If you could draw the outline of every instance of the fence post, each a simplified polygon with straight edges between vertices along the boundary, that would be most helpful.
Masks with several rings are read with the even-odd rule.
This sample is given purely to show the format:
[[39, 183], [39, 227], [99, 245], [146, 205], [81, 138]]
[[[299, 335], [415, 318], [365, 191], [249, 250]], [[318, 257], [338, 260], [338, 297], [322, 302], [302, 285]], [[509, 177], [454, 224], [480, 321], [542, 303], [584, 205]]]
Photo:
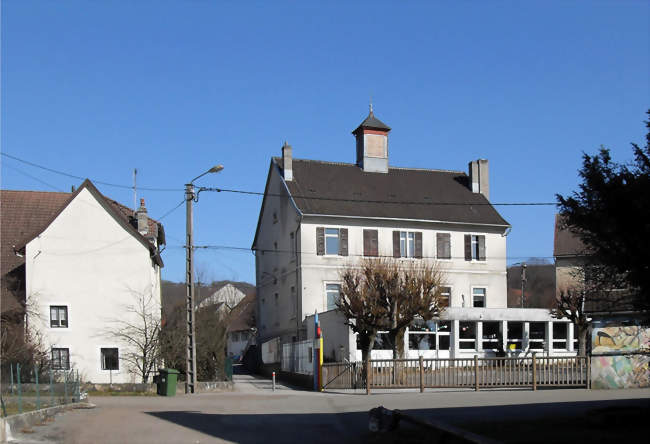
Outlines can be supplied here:
[[420, 355], [419, 358], [419, 376], [420, 392], [422, 393], [424, 392], [424, 388], [423, 369], [423, 356]]
[[589, 355], [587, 354], [586, 353], [584, 358], [586, 362], [586, 379], [585, 384], [586, 382], [586, 388], [589, 389], [591, 388], [591, 359]]
[[80, 378], [78, 368], [77, 371], [77, 384], [76, 389], [77, 387], [76, 394], [77, 402], [79, 402], [81, 401], [80, 396]]
[[532, 380], [533, 387], [533, 391], [537, 391], [537, 373], [536, 356], [536, 352], [532, 352], [532, 364], [533, 368], [532, 372], [532, 376], [533, 382]]
[[39, 369], [38, 365], [35, 365], [35, 382], [36, 384], [37, 410], [41, 409], [40, 395], [39, 378]]
[[21, 381], [20, 368], [20, 364], [17, 364], [16, 367], [17, 386], [18, 392], [18, 403], [19, 413], [23, 413], [22, 406], [22, 392]]
[[49, 370], [49, 381], [50, 401], [50, 407], [54, 406], [53, 387], [53, 372], [51, 367]]
[[366, 364], [366, 394], [368, 395], [370, 394], [371, 374], [371, 360], [368, 360]]
[[479, 379], [478, 360], [478, 355], [474, 355], [474, 362], [475, 382], [475, 391], [479, 391]]
[[68, 391], [68, 385], [67, 387], [68, 379], [68, 373], [66, 370], [64, 373], [64, 399], [63, 404], [65, 404], [67, 403]]

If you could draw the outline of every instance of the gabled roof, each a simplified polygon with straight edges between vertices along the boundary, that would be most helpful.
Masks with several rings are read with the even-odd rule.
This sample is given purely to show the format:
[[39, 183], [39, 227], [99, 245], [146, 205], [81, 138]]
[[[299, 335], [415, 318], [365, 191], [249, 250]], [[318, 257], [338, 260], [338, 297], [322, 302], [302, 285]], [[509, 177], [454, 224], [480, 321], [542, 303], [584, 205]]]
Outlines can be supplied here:
[[560, 214], [556, 214], [555, 217], [554, 240], [554, 251], [553, 255], [556, 257], [569, 257], [582, 256], [588, 253], [585, 246], [582, 242], [578, 234], [571, 230], [566, 224]]
[[[323, 215], [349, 217], [393, 219], [496, 226], [505, 228], [509, 225], [482, 194], [472, 192], [468, 187], [468, 177], [465, 173], [456, 171], [398, 168], [389, 168], [388, 173], [375, 173], [367, 172], [353, 164], [293, 159], [293, 180], [285, 182], [300, 212], [306, 215]], [[273, 162], [281, 169], [282, 161], [274, 157]]]
[[[131, 210], [115, 201], [105, 197], [97, 189], [87, 178], [74, 193], [10, 190], [0, 190], [1, 268], [2, 276], [24, 263], [24, 258], [15, 253], [24, 249], [25, 245], [42, 233], [83, 189], [87, 189], [110, 215], [127, 231], [132, 235], [150, 251], [152, 258], [158, 265], [164, 266], [155, 246], [132, 226], [129, 217]], [[149, 217], [149, 226], [150, 232], [162, 231], [162, 225]]]

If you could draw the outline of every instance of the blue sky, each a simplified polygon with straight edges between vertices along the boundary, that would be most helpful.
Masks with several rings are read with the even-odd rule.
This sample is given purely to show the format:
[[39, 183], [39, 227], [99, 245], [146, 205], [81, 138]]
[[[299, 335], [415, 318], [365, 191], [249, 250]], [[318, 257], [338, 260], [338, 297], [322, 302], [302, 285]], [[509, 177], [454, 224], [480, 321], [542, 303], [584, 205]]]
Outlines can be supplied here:
[[[182, 185], [217, 162], [226, 166], [223, 172], [201, 178], [197, 184], [263, 192], [270, 156], [279, 155], [283, 140], [289, 141], [297, 158], [353, 162], [355, 145], [350, 133], [365, 117], [371, 95], [377, 117], [392, 127], [389, 143], [391, 165], [466, 171], [470, 159], [489, 158], [492, 202], [552, 202], [556, 193], [568, 193], [576, 188], [582, 152], [595, 153], [601, 144], [612, 149], [615, 160], [631, 160], [630, 141], [643, 142], [645, 113], [650, 106], [650, 3], [645, 1], [443, 2], [301, 2], [115, 1], [2, 1], [2, 152], [58, 171], [129, 187], [136, 167], [139, 187], [179, 189], [171, 192], [141, 191], [151, 216], [160, 217], [183, 200]], [[260, 197], [205, 192], [195, 206], [195, 243], [250, 248], [261, 201]], [[508, 238], [508, 258], [512, 263], [531, 256], [552, 257], [554, 207], [500, 207], [500, 212], [514, 226]], [[206, 279], [254, 280], [254, 257], [249, 250], [198, 250], [196, 260]], [[68, 190], [81, 181], [1, 157], [3, 189]], [[179, 281], [184, 279], [184, 210], [182, 206], [163, 219], [168, 237], [163, 278]], [[103, 193], [130, 206], [134, 195], [129, 189], [98, 185]]]

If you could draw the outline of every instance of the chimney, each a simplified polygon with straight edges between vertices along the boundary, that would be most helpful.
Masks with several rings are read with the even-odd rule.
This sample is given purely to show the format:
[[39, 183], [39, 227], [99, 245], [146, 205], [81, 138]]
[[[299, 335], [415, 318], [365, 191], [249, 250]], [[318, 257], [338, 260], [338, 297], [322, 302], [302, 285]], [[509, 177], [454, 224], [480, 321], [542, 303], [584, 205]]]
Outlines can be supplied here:
[[148, 217], [147, 210], [145, 206], [145, 202], [142, 197], [140, 200], [140, 206], [136, 212], [137, 220], [137, 228], [139, 233], [143, 235], [148, 235]]
[[292, 147], [285, 141], [282, 149], [283, 173], [285, 181], [290, 181], [293, 179], [292, 162]]
[[366, 172], [388, 173], [388, 132], [392, 129], [386, 125], [374, 116], [371, 103], [368, 117], [351, 133], [356, 136], [356, 164]]
[[489, 168], [487, 159], [478, 159], [470, 162], [468, 167], [469, 183], [470, 190], [475, 193], [482, 193], [489, 201]]

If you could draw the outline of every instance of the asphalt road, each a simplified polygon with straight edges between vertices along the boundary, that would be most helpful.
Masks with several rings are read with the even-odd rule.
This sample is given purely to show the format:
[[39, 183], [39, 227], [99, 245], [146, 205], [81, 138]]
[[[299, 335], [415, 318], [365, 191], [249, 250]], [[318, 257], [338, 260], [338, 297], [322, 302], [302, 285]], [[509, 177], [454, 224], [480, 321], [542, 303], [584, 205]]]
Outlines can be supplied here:
[[424, 419], [431, 418], [460, 425], [464, 422], [488, 421], [506, 418], [534, 418], [547, 415], [575, 415], [594, 408], [613, 406], [646, 407], [650, 404], [650, 389], [598, 391], [578, 389], [532, 391], [528, 390], [472, 391], [428, 391], [422, 394], [415, 391], [394, 391], [366, 396], [364, 392], [322, 393], [294, 390], [280, 385], [273, 393], [270, 381], [236, 374], [236, 391], [166, 397], [101, 397], [90, 399], [97, 407], [90, 410], [74, 410], [56, 417], [55, 421], [43, 426], [34, 427], [32, 433], [14, 434], [20, 443], [177, 443], [291, 443], [298, 442], [343, 444], [364, 442], [367, 436], [368, 410], [381, 405], [390, 409], [399, 409]]

